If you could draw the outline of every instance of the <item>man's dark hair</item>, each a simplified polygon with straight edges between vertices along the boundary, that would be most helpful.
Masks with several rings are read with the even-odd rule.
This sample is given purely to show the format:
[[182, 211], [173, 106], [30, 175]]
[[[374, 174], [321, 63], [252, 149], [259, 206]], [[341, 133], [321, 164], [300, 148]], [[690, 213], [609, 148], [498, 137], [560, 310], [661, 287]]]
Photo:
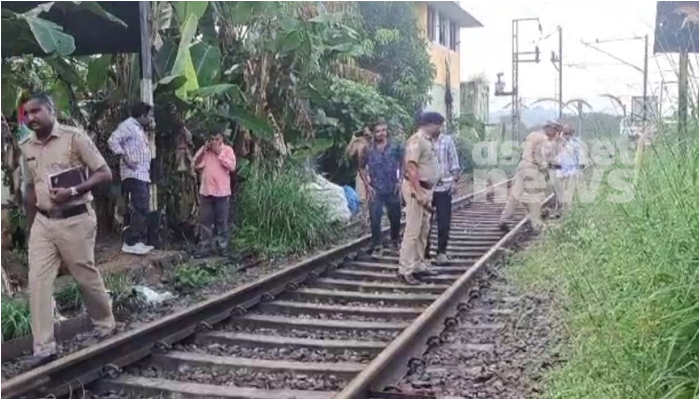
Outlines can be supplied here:
[[226, 136], [223, 134], [228, 130], [230, 126], [230, 122], [222, 122], [218, 123], [212, 128], [210, 136], [222, 135]]
[[153, 106], [145, 102], [139, 102], [131, 106], [130, 112], [130, 116], [133, 118], [138, 118], [147, 115], [153, 108]]
[[417, 122], [417, 126], [420, 127], [430, 124], [442, 125], [445, 121], [445, 119], [440, 113], [436, 112], [422, 112], [418, 118]]
[[369, 125], [369, 128], [371, 132], [375, 132], [374, 131], [378, 126], [382, 126], [382, 125], [386, 126], [387, 124], [387, 122], [383, 119], [378, 119]]
[[31, 100], [36, 100], [41, 104], [47, 106], [52, 110], [55, 110], [55, 104], [53, 98], [46, 92], [37, 92], [30, 95], [24, 102], [25, 103]]

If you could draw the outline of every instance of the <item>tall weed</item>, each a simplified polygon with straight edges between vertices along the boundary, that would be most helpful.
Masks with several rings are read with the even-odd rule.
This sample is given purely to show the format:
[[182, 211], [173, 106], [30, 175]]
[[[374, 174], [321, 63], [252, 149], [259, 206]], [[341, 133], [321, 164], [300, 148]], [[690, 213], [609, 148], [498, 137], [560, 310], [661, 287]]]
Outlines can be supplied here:
[[252, 249], [268, 255], [277, 255], [308, 250], [313, 246], [325, 243], [335, 237], [339, 231], [339, 226], [328, 223], [327, 210], [311, 201], [307, 193], [300, 190], [303, 184], [307, 183], [308, 179], [302, 171], [288, 165], [279, 169], [263, 166], [258, 166], [252, 169], [249, 177], [242, 186], [236, 212], [238, 213], [240, 223], [238, 231], [232, 236], [235, 245], [240, 249]]
[[31, 334], [31, 317], [28, 303], [3, 297], [1, 307], [1, 324], [2, 340], [3, 342], [11, 340], [15, 338], [25, 336]]
[[607, 194], [616, 192], [604, 182], [594, 204], [576, 204], [562, 225], [546, 233], [546, 241], [522, 257], [512, 270], [516, 279], [530, 289], [554, 293], [568, 340], [568, 363], [547, 375], [545, 397], [578, 398], [698, 398], [698, 150], [697, 119], [689, 134], [679, 137], [671, 127], [663, 132], [646, 152], [636, 180], [634, 200], [619, 204], [606, 201]]

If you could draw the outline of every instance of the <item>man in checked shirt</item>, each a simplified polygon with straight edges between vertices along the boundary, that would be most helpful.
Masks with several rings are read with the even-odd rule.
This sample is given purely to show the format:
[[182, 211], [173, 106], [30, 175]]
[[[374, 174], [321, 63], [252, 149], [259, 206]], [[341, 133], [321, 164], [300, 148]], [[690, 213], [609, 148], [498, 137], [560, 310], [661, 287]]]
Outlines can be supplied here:
[[[460, 167], [456, 149], [452, 134], [448, 133], [442, 132], [436, 142], [435, 147], [438, 164], [439, 174], [439, 180], [433, 189], [433, 195], [432, 204], [436, 211], [437, 223], [437, 234], [438, 238], [436, 264], [445, 264], [448, 260], [446, 253], [451, 222], [452, 200], [452, 195], [454, 187], [460, 175]], [[428, 249], [425, 250], [428, 254], [430, 244], [428, 240]]]
[[147, 254], [154, 248], [143, 243], [146, 237], [146, 216], [149, 210], [149, 204], [150, 196], [149, 192], [151, 155], [148, 136], [143, 128], [153, 123], [153, 107], [145, 102], [139, 102], [131, 107], [129, 118], [122, 122], [109, 138], [108, 143], [110, 150], [114, 153], [121, 156], [120, 167], [120, 175], [122, 182], [122, 193], [129, 198], [131, 205], [131, 214], [129, 226], [124, 233], [124, 241], [122, 252], [141, 255]]

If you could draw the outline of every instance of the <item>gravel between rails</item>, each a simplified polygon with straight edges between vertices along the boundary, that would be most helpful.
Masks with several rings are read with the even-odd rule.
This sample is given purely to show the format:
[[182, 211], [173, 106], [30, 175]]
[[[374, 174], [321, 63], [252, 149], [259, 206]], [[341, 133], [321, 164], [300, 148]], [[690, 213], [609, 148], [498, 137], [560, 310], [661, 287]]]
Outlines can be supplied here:
[[324, 390], [340, 390], [347, 382], [333, 375], [328, 376], [313, 374], [302, 374], [263, 372], [246, 369], [226, 370], [195, 368], [181, 367], [179, 371], [167, 371], [143, 364], [125, 368], [125, 373], [152, 378], [157, 378], [189, 382], [227, 386], [231, 385], [264, 389]]
[[269, 348], [253, 347], [234, 345], [216, 344], [202, 345], [186, 344], [173, 346], [173, 350], [178, 351], [202, 353], [219, 356], [229, 356], [268, 360], [281, 360], [305, 362], [344, 362], [367, 363], [372, 359], [373, 355], [370, 351], [357, 352], [346, 350], [342, 352], [331, 352], [323, 349], [315, 350], [306, 348], [284, 347]]
[[219, 330], [226, 331], [252, 333], [265, 335], [282, 336], [301, 338], [318, 339], [322, 340], [325, 339], [330, 340], [334, 339], [341, 340], [387, 341], [391, 340], [401, 332], [397, 332], [378, 330], [327, 330], [315, 329], [311, 330], [297, 329], [285, 329], [257, 328], [242, 326], [229, 325]]
[[[514, 313], [498, 315], [470, 313], [464, 310], [458, 314], [459, 325], [445, 329], [442, 335], [444, 342], [428, 350], [424, 357], [426, 366], [403, 378], [397, 389], [404, 393], [429, 395], [441, 398], [451, 397], [470, 398], [528, 398], [540, 396], [541, 390], [541, 380], [544, 373], [562, 360], [557, 350], [560, 346], [559, 325], [551, 313], [552, 298], [521, 292], [507, 285], [508, 281], [501, 268], [502, 262], [494, 262], [484, 271], [471, 292], [470, 309], [511, 309]], [[465, 325], [479, 325], [475, 322], [483, 324], [501, 323], [502, 328], [495, 330], [479, 330], [465, 329]]]
[[[338, 321], [340, 320], [345, 321], [372, 322], [395, 322], [399, 323], [408, 321], [412, 318], [387, 318], [363, 315], [349, 315], [341, 313], [330, 314], [326, 313], [321, 313], [315, 314], [293, 314], [293, 317], [303, 319], [329, 320]], [[259, 310], [255, 310], [255, 313], [260, 315], [273, 316], [288, 317], [291, 315], [278, 313], [266, 312]]]
[[[155, 307], [142, 307], [129, 310], [129, 317], [117, 323], [116, 333], [132, 330], [171, 314], [198, 302], [248, 283], [287, 267], [314, 254], [322, 252], [349, 242], [365, 234], [367, 230], [365, 222], [357, 226], [354, 226], [340, 239], [331, 244], [325, 245], [298, 255], [268, 259], [253, 267], [237, 270], [233, 269], [222, 279], [194, 292], [184, 293], [178, 293], [173, 288], [166, 285], [150, 286], [158, 292], [169, 291], [176, 293], [178, 297]], [[100, 342], [88, 332], [57, 344], [58, 357], [62, 357]], [[30, 370], [27, 362], [32, 353], [26, 352], [21, 356], [15, 359], [3, 362], [0, 369], [3, 381]]]
[[[381, 300], [371, 303], [365, 303], [349, 300], [342, 298], [324, 298], [323, 300], [315, 299], [304, 299], [303, 302], [316, 304], [349, 306], [391, 307], [399, 307], [395, 302]], [[414, 301], [403, 306], [410, 307], [419, 307], [421, 304], [426, 307], [430, 304], [430, 301]], [[295, 296], [291, 295], [290, 296], [284, 295], [280, 295], [279, 300], [297, 301]], [[361, 292], [364, 294], [388, 294], [385, 292]], [[407, 293], [403, 293], [408, 295]]]

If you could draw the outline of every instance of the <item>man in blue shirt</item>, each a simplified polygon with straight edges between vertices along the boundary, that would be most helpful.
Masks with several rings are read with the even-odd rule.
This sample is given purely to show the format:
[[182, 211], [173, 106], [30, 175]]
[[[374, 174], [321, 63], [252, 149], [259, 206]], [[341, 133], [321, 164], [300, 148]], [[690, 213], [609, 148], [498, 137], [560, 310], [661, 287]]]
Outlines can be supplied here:
[[384, 207], [386, 209], [390, 225], [392, 248], [398, 251], [401, 212], [399, 176], [402, 176], [403, 154], [402, 146], [388, 138], [387, 123], [381, 120], [374, 123], [369, 127], [373, 136], [373, 140], [360, 160], [360, 176], [365, 186], [369, 204], [372, 238], [372, 248], [369, 252], [373, 253], [382, 248], [381, 235], [381, 221]]

